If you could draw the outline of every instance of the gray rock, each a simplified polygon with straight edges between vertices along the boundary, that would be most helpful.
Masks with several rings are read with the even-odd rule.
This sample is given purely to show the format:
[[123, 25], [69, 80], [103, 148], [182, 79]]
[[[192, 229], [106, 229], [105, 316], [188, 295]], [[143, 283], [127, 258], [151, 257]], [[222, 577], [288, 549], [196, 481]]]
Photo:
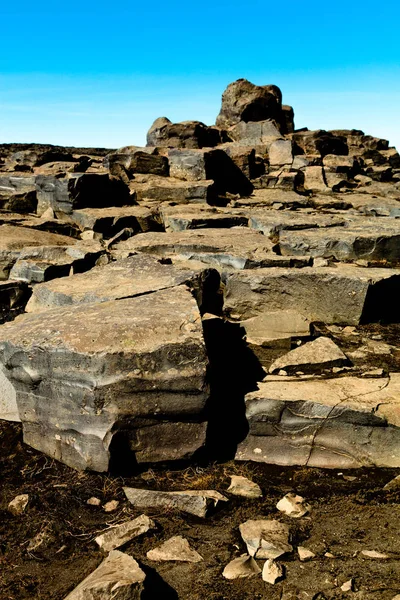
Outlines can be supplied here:
[[242, 121], [230, 129], [229, 134], [231, 138], [243, 146], [262, 147], [270, 147], [272, 143], [282, 138], [281, 134], [275, 121], [266, 119], [262, 121], [254, 122], [246, 122]]
[[8, 278], [11, 269], [25, 247], [35, 247], [48, 245], [57, 246], [73, 246], [77, 241], [68, 237], [28, 228], [9, 225], [0, 225], [0, 280]]
[[121, 206], [130, 204], [129, 189], [123, 182], [106, 174], [86, 173], [82, 174], [69, 174], [63, 179], [44, 175], [37, 175], [35, 180], [38, 203], [37, 211], [40, 216], [51, 206], [56, 215], [70, 214], [74, 210], [85, 208], [100, 208], [110, 206]]
[[136, 518], [111, 527], [103, 533], [95, 538], [96, 543], [98, 544], [103, 551], [108, 552], [120, 547], [133, 539], [138, 537], [146, 533], [151, 529], [155, 529], [155, 523], [150, 518], [143, 514]]
[[180, 536], [174, 536], [165, 542], [160, 546], [147, 552], [147, 559], [154, 561], [172, 561], [196, 563], [200, 562], [204, 559], [200, 554], [191, 548], [187, 539]]
[[16, 392], [13, 386], [8, 379], [4, 373], [3, 369], [0, 366], [0, 419], [9, 421], [20, 422], [20, 420], [16, 398]]
[[293, 550], [293, 548], [289, 543], [289, 527], [285, 524], [279, 522], [275, 520], [263, 519], [258, 520], [249, 520], [239, 526], [240, 533], [243, 539], [246, 544], [249, 555], [257, 559], [275, 559]]
[[223, 141], [224, 134], [217, 128], [208, 126], [199, 121], [186, 121], [178, 123], [172, 123], [166, 117], [162, 117], [155, 120], [147, 134], [147, 146], [153, 147], [155, 146], [169, 148], [185, 148], [196, 149], [206, 147], [214, 147]]
[[251, 271], [240, 271], [229, 273], [226, 278], [225, 297], [225, 309], [232, 317], [242, 320], [257, 316], [264, 312], [283, 310], [295, 310], [311, 321], [321, 321], [327, 323], [345, 323], [353, 326], [362, 322], [373, 322], [383, 319], [397, 321], [397, 309], [388, 302], [388, 298], [396, 297], [400, 283], [400, 269], [361, 268], [348, 265], [341, 265], [336, 267], [327, 267], [295, 269], [259, 269]]
[[236, 456], [237, 460], [249, 460], [284, 465], [304, 465], [325, 468], [358, 468], [363, 466], [400, 467], [400, 422], [398, 414], [400, 379], [396, 374], [392, 374], [390, 380], [367, 379], [348, 376], [335, 379], [316, 380], [271, 376], [259, 385], [259, 391], [249, 393], [246, 397], [246, 415], [249, 425], [249, 433], [246, 439], [239, 444]]
[[[52, 309], [46, 312], [45, 325], [41, 314], [26, 314], [0, 328], [0, 362], [17, 393], [17, 403], [23, 426], [25, 442], [76, 469], [107, 470], [110, 458], [110, 447], [116, 451], [120, 442], [111, 444], [113, 438], [124, 440], [124, 447], [132, 447], [132, 460], [147, 461], [149, 456], [164, 460], [188, 458], [204, 444], [206, 429], [202, 414], [208, 395], [206, 369], [208, 364], [197, 305], [189, 290], [181, 286], [130, 299]], [[180, 436], [179, 444], [173, 443], [173, 435], [167, 425], [172, 422]], [[156, 443], [159, 435], [163, 441]]]
[[170, 177], [166, 178], [153, 175], [136, 176], [131, 186], [139, 202], [147, 201], [152, 202], [173, 202], [183, 204], [191, 202], [206, 203], [211, 203], [215, 198], [215, 188], [214, 181], [210, 180], [194, 181], [184, 181]]
[[[153, 256], [139, 254], [101, 266], [97, 266], [87, 272], [39, 284], [34, 287], [32, 296], [26, 307], [26, 312], [42, 312], [54, 307], [92, 303], [131, 298], [184, 284], [188, 284], [195, 292], [200, 305], [206, 306], [208, 299], [206, 294], [215, 295], [219, 288], [219, 276], [215, 271], [194, 262], [177, 265], [167, 264], [162, 264]], [[212, 280], [216, 280], [212, 287]]]
[[223, 495], [218, 492], [211, 490], [190, 490], [174, 492], [165, 492], [125, 487], [124, 491], [129, 501], [137, 508], [156, 508], [161, 507], [181, 511], [201, 517], [206, 517], [208, 512], [220, 502], [229, 501]]
[[89, 208], [78, 210], [74, 210], [69, 217], [70, 221], [78, 226], [82, 231], [91, 230], [102, 234], [105, 239], [109, 239], [126, 227], [132, 229], [134, 233], [160, 229], [156, 216], [152, 210], [142, 206], [125, 206], [123, 207]]
[[231, 561], [224, 569], [222, 574], [225, 579], [231, 580], [252, 577], [261, 573], [261, 570], [254, 559], [254, 558], [244, 553], [243, 555]]
[[100, 565], [100, 566], [78, 585], [71, 593], [66, 596], [65, 600], [111, 600], [128, 600], [126, 599], [138, 600], [143, 597], [145, 574], [138, 564], [132, 557], [117, 550], [113, 550], [109, 555]]
[[291, 374], [300, 371], [304, 373], [316, 373], [322, 370], [346, 365], [348, 361], [347, 357], [330, 338], [320, 337], [298, 347], [276, 360], [269, 368], [269, 373], [277, 373], [282, 369]]
[[270, 145], [268, 150], [269, 158], [269, 162], [271, 166], [275, 166], [292, 165], [293, 157], [292, 140], [277, 140]]
[[214, 228], [228, 228], [236, 226], [247, 226], [248, 222], [248, 217], [243, 210], [231, 208], [220, 208], [205, 206], [198, 204], [188, 204], [183, 206], [181, 205], [176, 206], [172, 205], [161, 205], [159, 211], [166, 231], [183, 231], [187, 229]]
[[15, 211], [21, 213], [30, 213], [35, 212], [37, 204], [35, 177], [33, 176], [20, 176], [0, 174], [0, 208], [10, 211]]

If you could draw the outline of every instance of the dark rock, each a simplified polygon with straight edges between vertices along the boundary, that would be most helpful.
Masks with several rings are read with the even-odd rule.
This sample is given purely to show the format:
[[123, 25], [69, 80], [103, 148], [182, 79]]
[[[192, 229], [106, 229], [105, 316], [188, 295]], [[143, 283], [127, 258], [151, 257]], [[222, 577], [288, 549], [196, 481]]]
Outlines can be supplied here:
[[207, 126], [203, 123], [198, 121], [187, 121], [175, 124], [163, 117], [156, 120], [151, 127], [147, 135], [147, 146], [155, 147], [178, 148], [189, 148], [193, 149], [207, 147], [214, 147], [225, 141], [223, 132], [216, 128]]

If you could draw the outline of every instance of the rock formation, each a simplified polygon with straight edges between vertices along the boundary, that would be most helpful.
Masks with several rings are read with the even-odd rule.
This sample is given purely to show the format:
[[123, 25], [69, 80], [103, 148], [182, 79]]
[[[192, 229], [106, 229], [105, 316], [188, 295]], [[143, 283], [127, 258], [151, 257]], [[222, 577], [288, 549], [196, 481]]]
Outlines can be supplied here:
[[[370, 466], [400, 467], [400, 392], [393, 340], [387, 345], [383, 326], [380, 341], [368, 338], [364, 325], [400, 322], [400, 155], [386, 141], [357, 130], [295, 130], [293, 108], [282, 103], [282, 91], [275, 85], [257, 86], [242, 78], [226, 87], [216, 125], [208, 126], [198, 121], [174, 123], [162, 116], [150, 127], [146, 147], [128, 146], [115, 150], [7, 144], [0, 145], [0, 418], [22, 421], [25, 442], [74, 468], [102, 471], [161, 461], [226, 458], [338, 468]], [[385, 355], [386, 366], [376, 359]], [[346, 342], [354, 334], [353, 347]]]

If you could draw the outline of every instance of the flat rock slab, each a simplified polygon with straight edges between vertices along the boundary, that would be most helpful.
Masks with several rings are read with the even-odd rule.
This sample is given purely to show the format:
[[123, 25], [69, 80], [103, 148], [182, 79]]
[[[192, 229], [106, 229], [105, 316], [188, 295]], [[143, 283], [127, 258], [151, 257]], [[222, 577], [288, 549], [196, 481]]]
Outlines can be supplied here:
[[270, 373], [277, 373], [281, 370], [285, 370], [289, 374], [295, 373], [296, 371], [300, 371], [304, 373], [316, 373], [323, 370], [346, 365], [348, 361], [347, 357], [330, 338], [320, 337], [315, 340], [306, 343], [298, 347], [274, 361], [269, 370]]
[[258, 520], [249, 520], [241, 524], [239, 528], [243, 540], [246, 544], [249, 555], [257, 559], [274, 559], [294, 550], [289, 541], [289, 535], [290, 531], [288, 525], [272, 519], [260, 519]]
[[19, 257], [24, 247], [51, 246], [73, 246], [77, 242], [69, 237], [33, 229], [10, 225], [0, 225], [0, 279], [7, 279], [11, 268]]
[[217, 291], [219, 286], [219, 275], [215, 272], [211, 273], [203, 264], [199, 269], [193, 261], [188, 265], [182, 264], [178, 266], [170, 264], [163, 264], [154, 257], [148, 255], [140, 254], [110, 263], [104, 266], [98, 266], [87, 272], [43, 283], [34, 287], [32, 296], [26, 307], [27, 312], [41, 312], [53, 307], [102, 302], [139, 296], [152, 292], [170, 288], [184, 284], [190, 284], [202, 293], [202, 281], [216, 279], [212, 290]]
[[161, 205], [159, 211], [166, 231], [183, 231], [187, 229], [214, 228], [228, 228], [236, 226], [247, 226], [249, 219], [245, 211], [239, 209], [229, 208], [219, 208], [194, 204], [189, 204], [185, 205], [172, 206], [168, 205]]
[[17, 401], [26, 443], [77, 469], [107, 470], [110, 456], [110, 444], [115, 434], [124, 435], [127, 447], [131, 444], [133, 457], [139, 462], [147, 462], [149, 457], [168, 460], [190, 457], [204, 443], [206, 426], [201, 416], [209, 393], [206, 378], [207, 359], [200, 318], [196, 302], [185, 285], [134, 298], [47, 310], [45, 320], [42, 314], [26, 314], [0, 327], [0, 363], [17, 392]]
[[251, 196], [235, 200], [232, 204], [236, 207], [279, 206], [279, 208], [299, 208], [312, 207], [313, 205], [308, 196], [304, 196], [292, 191], [288, 191], [277, 189], [255, 189]]
[[292, 211], [285, 211], [255, 208], [249, 215], [249, 227], [261, 231], [268, 236], [275, 235], [282, 231], [290, 231], [314, 229], [324, 229], [332, 227], [341, 227], [345, 225], [346, 221], [343, 217], [339, 216], [318, 213], [304, 210]]
[[260, 315], [261, 313], [282, 310], [295, 310], [311, 321], [321, 321], [327, 323], [343, 323], [355, 326], [361, 322], [372, 322], [382, 320], [398, 322], [398, 308], [389, 299], [397, 297], [400, 290], [400, 269], [364, 268], [342, 264], [335, 267], [321, 267], [297, 269], [259, 269], [255, 271], [238, 271], [227, 274], [225, 292], [225, 310], [235, 319], [243, 320]]
[[145, 515], [141, 515], [135, 519], [127, 521], [112, 527], [94, 539], [103, 551], [108, 552], [120, 547], [133, 539], [145, 534], [151, 529], [155, 529], [155, 522]]
[[349, 376], [333, 379], [316, 380], [268, 376], [265, 381], [259, 384], [259, 390], [246, 395], [246, 415], [249, 425], [249, 435], [238, 447], [236, 458], [283, 465], [305, 465], [323, 468], [357, 468], [367, 466], [390, 467], [395, 468], [400, 466], [400, 375], [396, 373], [385, 379], [368, 379]]
[[224, 569], [222, 574], [225, 579], [231, 580], [252, 577], [261, 573], [261, 570], [258, 565], [254, 558], [246, 554], [232, 560]]
[[[201, 261], [205, 263], [224, 268], [243, 269], [252, 269], [264, 266], [268, 267], [282, 264], [289, 266], [285, 259], [272, 252], [273, 244], [268, 238], [260, 233], [241, 227], [235, 227], [228, 229], [211, 228], [204, 230], [139, 234], [118, 244], [114, 252], [116, 256], [125, 256], [135, 252], [144, 252], [158, 255], [164, 257], [171, 257]], [[303, 263], [307, 265], [307, 260]]]
[[309, 255], [315, 257], [333, 257], [339, 261], [352, 261], [360, 259], [366, 259], [370, 261], [383, 261], [388, 264], [392, 263], [396, 264], [400, 259], [400, 237], [398, 220], [382, 217], [375, 220], [364, 220], [359, 224], [350, 222], [347, 228], [338, 227], [326, 229], [310, 230], [292, 232], [283, 231], [279, 232], [279, 247], [282, 255], [298, 255], [302, 256]]
[[249, 498], [259, 498], [263, 496], [262, 491], [259, 485], [245, 477], [241, 476], [231, 475], [231, 483], [227, 491], [234, 495]]
[[171, 510], [171, 509], [188, 513], [200, 517], [206, 517], [209, 511], [217, 506], [220, 501], [224, 502], [228, 500], [225, 496], [214, 490], [192, 490], [172, 492], [166, 492], [124, 487], [124, 491], [129, 501], [137, 508], [157, 508], [161, 507]]
[[38, 283], [61, 277], [65, 277], [74, 272], [83, 272], [92, 268], [100, 257], [106, 252], [99, 242], [93, 241], [77, 241], [75, 245], [71, 246], [36, 246], [23, 248], [19, 255], [10, 272], [10, 278], [16, 280], [28, 283]]
[[115, 549], [109, 555], [100, 565], [100, 566], [78, 585], [71, 593], [66, 596], [65, 600], [109, 600], [112, 598], [116, 600], [122, 600], [126, 599], [139, 600], [143, 597], [144, 588], [143, 586], [146, 576], [144, 572], [132, 557]]
[[88, 208], [73, 211], [68, 217], [71, 222], [79, 227], [82, 231], [91, 230], [102, 234], [105, 239], [111, 238], [124, 228], [128, 228], [132, 229], [134, 233], [160, 229], [160, 225], [157, 222], [154, 212], [143, 206], [126, 206], [122, 207]]

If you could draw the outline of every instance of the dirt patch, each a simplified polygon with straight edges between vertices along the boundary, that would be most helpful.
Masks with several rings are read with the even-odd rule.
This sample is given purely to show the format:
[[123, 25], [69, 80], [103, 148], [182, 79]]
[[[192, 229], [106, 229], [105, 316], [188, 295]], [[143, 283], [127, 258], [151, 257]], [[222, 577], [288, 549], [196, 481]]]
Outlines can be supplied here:
[[[251, 478], [263, 488], [264, 496], [260, 501], [233, 498], [212, 516], [204, 520], [163, 511], [146, 511], [157, 523], [159, 529], [123, 547], [148, 571], [146, 598], [174, 598], [196, 600], [239, 600], [265, 598], [276, 600], [283, 598], [349, 598], [348, 594], [339, 589], [344, 581], [354, 577], [355, 599], [390, 600], [400, 591], [400, 549], [398, 543], [400, 524], [400, 492], [383, 492], [382, 486], [397, 474], [395, 470], [362, 470], [344, 473], [355, 477], [354, 481], [348, 481], [339, 472], [314, 469], [272, 467], [268, 465], [229, 463], [178, 469], [149, 470], [127, 478], [76, 472], [22, 444], [20, 425], [0, 422], [0, 458], [1, 480], [0, 505], [0, 600], [61, 600], [102, 561], [103, 556], [93, 539], [108, 526], [141, 514], [127, 502], [122, 489], [123, 485], [165, 490], [184, 489], [216, 489], [224, 493], [229, 484], [231, 474], [242, 474]], [[229, 582], [222, 578], [222, 570], [229, 561], [246, 551], [237, 526], [248, 518], [273, 517], [290, 524], [293, 546], [303, 545], [315, 552], [317, 557], [311, 562], [301, 564], [295, 552], [281, 560], [286, 569], [285, 581], [274, 586], [264, 583], [260, 577]], [[147, 560], [146, 552], [176, 534], [183, 535], [204, 558], [204, 562], [194, 565], [171, 563], [157, 564]], [[311, 502], [313, 510], [310, 516], [297, 520], [282, 516], [275, 508], [277, 501], [288, 491], [295, 491]], [[7, 511], [7, 503], [22, 492], [30, 495], [29, 505], [21, 516], [14, 516]], [[388, 560], [366, 560], [359, 552], [364, 549], [378, 551], [391, 555]], [[114, 499], [120, 500], [116, 512], [106, 513], [101, 506]], [[87, 501], [92, 495], [102, 500], [99, 507], [87, 505]], [[334, 554], [336, 558], [324, 557], [325, 551]], [[298, 595], [298, 589], [309, 595]]]

